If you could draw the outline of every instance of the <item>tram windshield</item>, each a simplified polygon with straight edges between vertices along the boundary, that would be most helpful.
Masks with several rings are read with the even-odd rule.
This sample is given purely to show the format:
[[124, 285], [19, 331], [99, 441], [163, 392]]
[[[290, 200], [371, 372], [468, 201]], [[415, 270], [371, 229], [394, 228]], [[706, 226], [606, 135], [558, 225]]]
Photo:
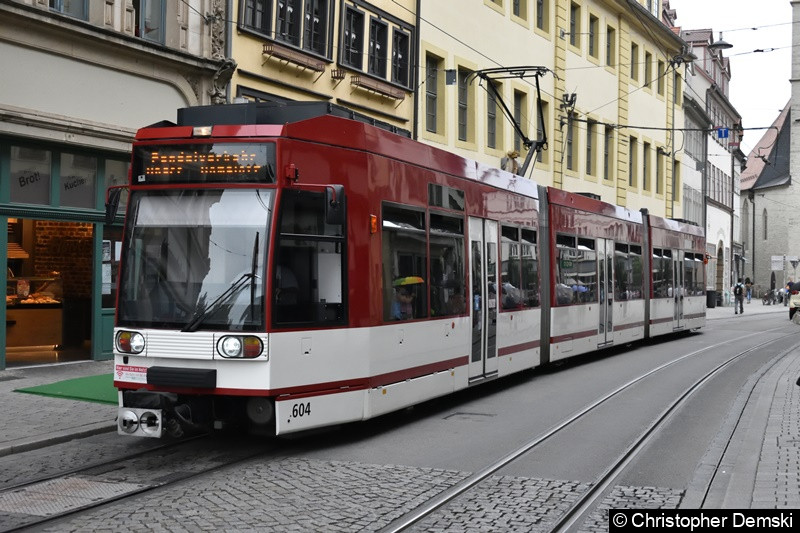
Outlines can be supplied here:
[[216, 329], [250, 331], [264, 328], [264, 273], [273, 191], [264, 189], [194, 189], [190, 190], [140, 191], [132, 193], [128, 215], [129, 229], [127, 233], [119, 291], [118, 323], [122, 326], [182, 329], [186, 331], [201, 329]]

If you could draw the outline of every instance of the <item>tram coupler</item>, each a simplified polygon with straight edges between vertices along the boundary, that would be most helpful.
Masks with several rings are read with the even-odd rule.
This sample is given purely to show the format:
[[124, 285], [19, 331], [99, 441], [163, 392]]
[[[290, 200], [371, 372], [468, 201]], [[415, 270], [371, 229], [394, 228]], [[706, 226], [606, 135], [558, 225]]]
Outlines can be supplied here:
[[123, 406], [119, 407], [117, 420], [118, 434], [129, 436], [160, 438], [166, 434], [173, 438], [183, 437], [187, 432], [192, 433], [200, 432], [204, 429], [192, 420], [190, 407], [186, 404], [178, 403], [178, 395], [173, 393], [163, 393], [148, 391], [124, 391], [123, 396]]

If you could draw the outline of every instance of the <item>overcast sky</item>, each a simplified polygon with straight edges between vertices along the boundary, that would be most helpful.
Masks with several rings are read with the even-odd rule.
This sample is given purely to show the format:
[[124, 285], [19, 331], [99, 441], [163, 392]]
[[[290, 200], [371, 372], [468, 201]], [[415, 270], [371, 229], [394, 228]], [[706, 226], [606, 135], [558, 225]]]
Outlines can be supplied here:
[[766, 130], [748, 130], [748, 128], [769, 127], [790, 97], [792, 12], [789, 0], [670, 0], [670, 7], [677, 12], [676, 25], [685, 30], [711, 28], [714, 32], [715, 40], [719, 38], [719, 31], [723, 32], [724, 40], [734, 46], [722, 53], [731, 60], [731, 78], [729, 96], [732, 103], [742, 117], [745, 133], [741, 150], [747, 155]]

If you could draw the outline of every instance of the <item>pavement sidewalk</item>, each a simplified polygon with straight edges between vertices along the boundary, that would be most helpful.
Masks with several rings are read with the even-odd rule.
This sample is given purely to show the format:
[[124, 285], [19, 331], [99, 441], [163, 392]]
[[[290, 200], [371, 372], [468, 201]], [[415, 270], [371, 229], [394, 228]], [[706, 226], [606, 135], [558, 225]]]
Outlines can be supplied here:
[[103, 432], [116, 430], [116, 406], [89, 402], [48, 397], [39, 395], [13, 392], [17, 389], [46, 384], [68, 379], [111, 373], [113, 369], [113, 361], [91, 361], [8, 368], [0, 372], [0, 421], [0, 456], [38, 448], [51, 444]]

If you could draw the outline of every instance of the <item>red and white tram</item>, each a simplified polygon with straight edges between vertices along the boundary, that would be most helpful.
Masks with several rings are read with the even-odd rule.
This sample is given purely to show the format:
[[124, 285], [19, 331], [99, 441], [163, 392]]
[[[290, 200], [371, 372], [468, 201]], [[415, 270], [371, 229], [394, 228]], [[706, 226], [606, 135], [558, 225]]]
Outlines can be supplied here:
[[226, 423], [244, 423], [257, 430], [278, 434], [367, 419], [514, 372], [621, 343], [705, 325], [702, 229], [621, 208], [587, 197], [537, 185], [530, 180], [465, 159], [356, 119], [349, 111], [325, 103], [245, 104], [180, 109], [177, 124], [163, 123], [139, 130], [134, 146], [120, 270], [115, 335], [115, 385], [120, 391], [118, 426], [120, 434], [157, 437], [192, 427], [217, 427]]

